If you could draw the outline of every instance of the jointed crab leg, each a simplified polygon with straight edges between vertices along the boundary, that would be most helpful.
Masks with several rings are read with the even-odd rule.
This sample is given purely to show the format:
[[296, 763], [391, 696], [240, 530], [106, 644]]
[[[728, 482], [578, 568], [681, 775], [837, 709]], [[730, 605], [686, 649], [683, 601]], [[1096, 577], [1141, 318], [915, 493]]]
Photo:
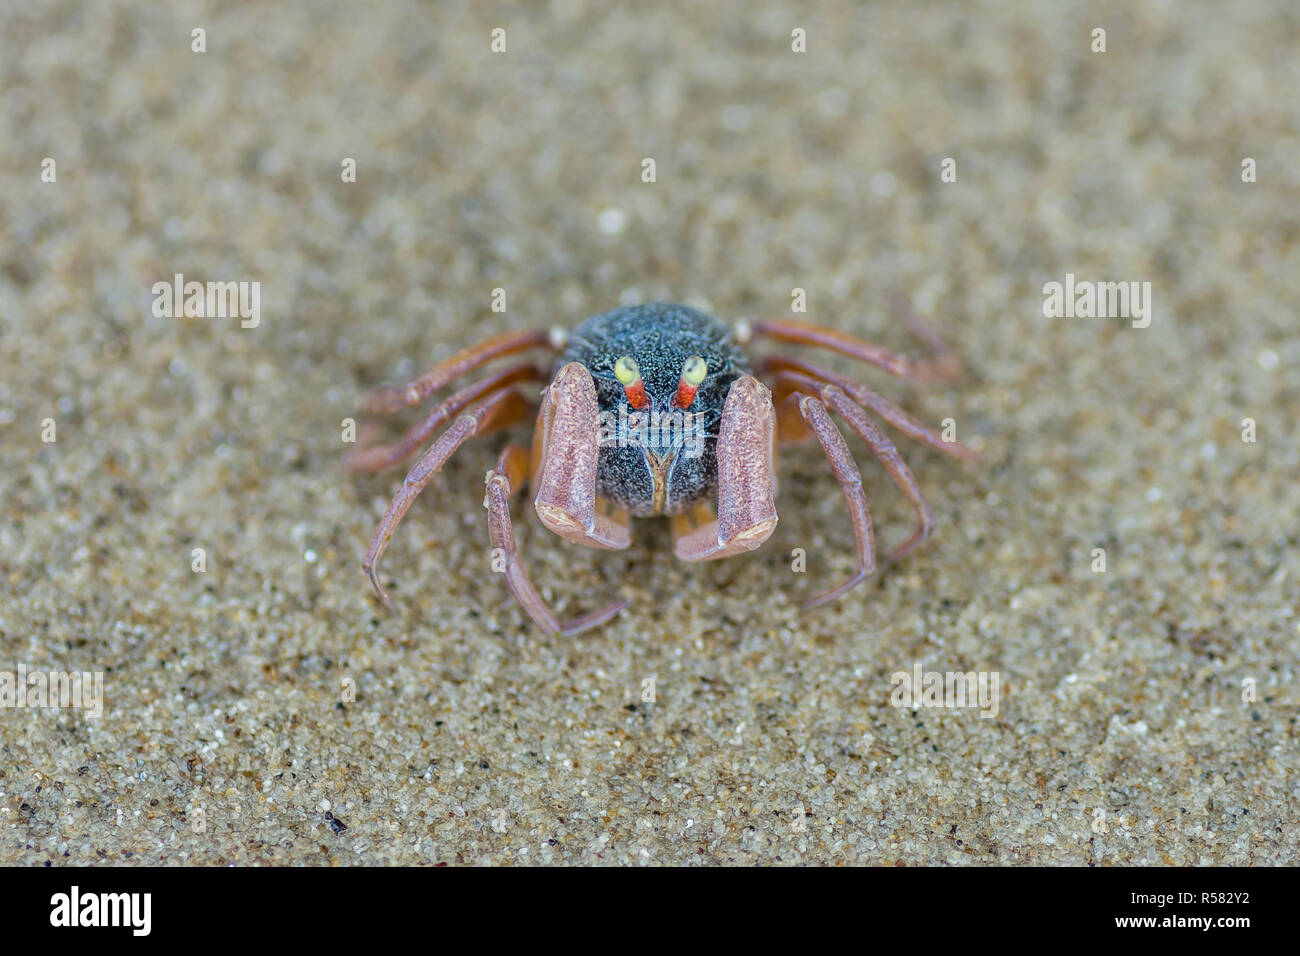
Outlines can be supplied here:
[[898, 405], [867, 387], [831, 370], [787, 356], [772, 356], [761, 361], [758, 366], [762, 371], [777, 374], [787, 371], [801, 373], [803, 381], [837, 385], [858, 404], [870, 410], [901, 433], [952, 456], [974, 462], [980, 459], [979, 452], [955, 442], [946, 442], [941, 437], [918, 422]]
[[440, 388], [497, 358], [542, 346], [553, 347], [550, 332], [543, 330], [526, 330], [501, 334], [455, 354], [407, 384], [384, 386], [374, 391], [362, 405], [365, 413], [388, 413], [417, 405]]
[[391, 537], [404, 515], [420, 492], [442, 468], [458, 448], [469, 438], [530, 418], [536, 408], [508, 385], [460, 416], [437, 440], [412, 468], [386, 511], [373, 538], [363, 564], [377, 594], [386, 607], [392, 606], [379, 581], [377, 574], [378, 563]]
[[804, 607], [811, 608], [837, 597], [869, 576], [875, 569], [874, 547], [870, 514], [861, 484], [861, 474], [842, 434], [834, 423], [822, 402], [814, 396], [793, 393], [787, 400], [795, 401], [803, 419], [821, 444], [834, 473], [841, 486], [850, 514], [855, 536], [857, 567], [856, 573], [840, 585], [808, 601]]
[[356, 471], [377, 471], [408, 458], [439, 428], [455, 415], [488, 393], [502, 389], [522, 381], [546, 381], [546, 371], [533, 363], [521, 363], [502, 370], [458, 391], [433, 408], [426, 417], [414, 426], [396, 442], [388, 445], [356, 449], [346, 459], [348, 466]]
[[512, 593], [532, 620], [550, 636], [563, 635], [568, 636], [605, 622], [622, 610], [630, 602], [621, 600], [568, 622], [561, 623], [532, 584], [519, 558], [519, 553], [513, 533], [510, 504], [513, 491], [521, 487], [527, 479], [531, 456], [528, 447], [510, 444], [502, 453], [495, 469], [487, 472], [484, 504], [489, 512], [489, 525], [492, 547], [504, 551], [506, 579]]
[[914, 334], [927, 343], [935, 353], [931, 359], [914, 359], [829, 327], [793, 319], [769, 319], [752, 322], [752, 333], [787, 343], [825, 348], [876, 366], [896, 376], [927, 382], [947, 381], [957, 377], [961, 370], [960, 362], [933, 330], [900, 301], [896, 300], [895, 305]]
[[778, 394], [799, 393], [820, 398], [823, 403], [842, 417], [885, 468], [917, 513], [918, 523], [912, 535], [889, 553], [890, 560], [900, 559], [929, 537], [934, 525], [930, 510], [913, 475], [892, 442], [869, 418], [863, 408], [855, 403], [837, 384], [824, 383], [793, 372], [778, 373], [774, 386]]

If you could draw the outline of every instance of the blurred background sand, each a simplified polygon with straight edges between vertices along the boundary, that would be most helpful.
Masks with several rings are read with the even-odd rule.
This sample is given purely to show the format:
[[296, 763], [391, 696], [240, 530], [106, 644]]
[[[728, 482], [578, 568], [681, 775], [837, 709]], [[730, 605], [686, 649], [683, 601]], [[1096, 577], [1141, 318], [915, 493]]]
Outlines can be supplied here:
[[[0, 863], [1294, 863], [1297, 855], [1298, 403], [1300, 12], [1290, 3], [910, 4], [677, 4], [615, 11], [577, 0], [547, 4], [7, 4], [0, 16], [0, 668], [104, 671], [105, 712], [0, 710]], [[832, 606], [801, 615], [799, 602], [852, 571], [843, 498], [816, 448], [783, 455], [780, 527], [756, 555], [695, 568], [674, 562], [666, 527], [643, 523], [625, 554], [571, 549], [517, 508], [518, 534], [535, 579], [565, 617], [621, 593], [633, 603], [610, 627], [566, 640], [544, 640], [490, 571], [481, 481], [504, 437], [471, 444], [415, 505], [385, 558], [395, 611], [378, 607], [359, 568], [367, 541], [403, 469], [353, 479], [341, 468], [340, 424], [366, 392], [504, 329], [570, 323], [623, 302], [685, 300], [725, 317], [789, 314], [793, 287], [807, 290], [808, 318], [911, 350], [887, 303], [899, 291], [935, 320], [969, 369], [956, 386], [922, 389], [831, 358], [934, 425], [947, 416], [988, 458], [973, 468], [900, 440], [941, 526], [927, 546]], [[1044, 319], [1042, 286], [1065, 277], [1152, 282], [1155, 313], [1149, 329], [1115, 319]], [[180, 272], [188, 279], [260, 281], [262, 322], [153, 316], [151, 286]], [[1000, 712], [891, 707], [892, 673], [923, 669], [1000, 673]], [[908, 533], [907, 504], [859, 446], [881, 541]], [[1107, 52], [1090, 52], [1092, 28], [1107, 29]], [[792, 549], [807, 550], [808, 572], [791, 573]], [[1257, 183], [1241, 182], [1242, 158], [1257, 161]], [[956, 159], [957, 182], [939, 182], [944, 158]], [[43, 158], [56, 159], [57, 182], [41, 182]]]

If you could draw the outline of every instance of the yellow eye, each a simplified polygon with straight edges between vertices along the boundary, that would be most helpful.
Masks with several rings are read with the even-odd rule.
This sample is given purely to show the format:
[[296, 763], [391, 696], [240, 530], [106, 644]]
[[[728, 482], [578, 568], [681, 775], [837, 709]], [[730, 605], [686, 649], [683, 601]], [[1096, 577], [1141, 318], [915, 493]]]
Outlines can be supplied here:
[[614, 366], [614, 373], [616, 378], [623, 387], [629, 402], [633, 408], [640, 409], [645, 408], [650, 402], [645, 392], [638, 364], [629, 356], [623, 356], [617, 360]]
[[635, 360], [628, 356], [623, 356], [617, 360], [614, 366], [614, 374], [619, 383], [626, 387], [634, 384], [640, 377], [639, 367]]
[[698, 387], [707, 376], [708, 368], [704, 359], [699, 355], [688, 358], [684, 364], [681, 380], [692, 387]]
[[678, 409], [689, 409], [693, 403], [697, 389], [707, 375], [708, 371], [707, 365], [704, 359], [698, 355], [690, 357], [685, 361], [673, 403]]

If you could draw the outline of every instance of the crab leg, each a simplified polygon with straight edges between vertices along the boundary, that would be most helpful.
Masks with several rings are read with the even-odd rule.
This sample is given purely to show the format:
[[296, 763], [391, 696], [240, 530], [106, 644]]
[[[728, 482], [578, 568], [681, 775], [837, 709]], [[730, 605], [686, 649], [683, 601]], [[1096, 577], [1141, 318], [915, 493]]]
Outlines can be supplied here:
[[857, 570], [851, 577], [840, 585], [812, 599], [805, 604], [806, 608], [814, 607], [837, 597], [869, 576], [875, 570], [875, 557], [870, 514], [863, 489], [860, 471], [841, 432], [835, 424], [822, 401], [811, 395], [794, 393], [787, 400], [795, 401], [803, 420], [820, 442], [833, 471], [840, 484], [850, 515], [855, 537]]
[[929, 537], [934, 525], [930, 510], [910, 470], [891, 441], [869, 418], [864, 410], [850, 399], [837, 385], [824, 386], [821, 392], [823, 400], [848, 423], [890, 475], [917, 512], [918, 524], [911, 536], [887, 554], [891, 561], [900, 559]]
[[397, 441], [388, 445], [357, 449], [346, 457], [348, 468], [358, 471], [377, 471], [408, 458], [439, 428], [455, 415], [487, 393], [499, 390], [521, 381], [545, 381], [545, 373], [539, 366], [529, 363], [520, 363], [487, 377], [455, 393], [433, 408], [430, 413]]
[[878, 367], [896, 376], [927, 382], [949, 381], [961, 373], [960, 360], [947, 347], [933, 329], [911, 310], [901, 298], [895, 298], [894, 304], [913, 334], [927, 344], [935, 354], [931, 359], [914, 359], [829, 327], [793, 319], [758, 320], [752, 324], [752, 333], [786, 343], [825, 348]]
[[552, 346], [552, 333], [542, 330], [525, 330], [501, 334], [454, 354], [419, 377], [403, 385], [388, 385], [375, 390], [364, 402], [363, 411], [367, 413], [389, 413], [417, 405], [440, 388], [497, 358], [542, 346]]
[[[851, 397], [856, 403], [870, 410], [903, 434], [952, 456], [974, 462], [981, 460], [979, 453], [965, 445], [945, 441], [938, 435], [921, 424], [898, 405], [867, 387], [829, 369], [786, 356], [772, 356], [762, 361], [759, 366], [762, 371], [779, 375], [784, 372], [801, 373], [803, 381], [818, 384], [835, 384]], [[804, 389], [815, 393], [815, 386]]]
[[513, 595], [532, 620], [550, 636], [569, 636], [609, 620], [628, 604], [627, 600], [616, 601], [604, 608], [562, 624], [536, 590], [521, 562], [513, 531], [510, 509], [510, 500], [514, 489], [520, 488], [527, 479], [531, 455], [529, 449], [520, 445], [509, 445], [502, 453], [495, 469], [487, 472], [484, 505], [489, 510], [489, 525], [492, 547], [504, 551], [506, 580]]
[[723, 558], [755, 549], [770, 537], [778, 521], [775, 505], [774, 441], [775, 415], [770, 390], [755, 378], [746, 375], [737, 379], [728, 390], [717, 441], [718, 507], [716, 518], [706, 505], [691, 515], [676, 515], [671, 521], [676, 556], [682, 561], [699, 561]]
[[826, 406], [841, 416], [883, 466], [917, 513], [918, 523], [912, 535], [889, 553], [890, 560], [900, 559], [929, 537], [935, 525], [930, 510], [913, 475], [890, 439], [872, 422], [863, 408], [855, 402], [838, 384], [822, 382], [793, 371], [779, 372], [773, 384], [779, 394], [797, 394], [817, 397]]
[[528, 419], [534, 408], [514, 389], [507, 387], [491, 395], [459, 417], [415, 464], [405, 478], [402, 486], [392, 500], [375, 533], [364, 561], [363, 566], [379, 598], [386, 607], [391, 607], [391, 603], [379, 582], [377, 573], [378, 563], [400, 521], [420, 492], [442, 468], [459, 447], [468, 439]]

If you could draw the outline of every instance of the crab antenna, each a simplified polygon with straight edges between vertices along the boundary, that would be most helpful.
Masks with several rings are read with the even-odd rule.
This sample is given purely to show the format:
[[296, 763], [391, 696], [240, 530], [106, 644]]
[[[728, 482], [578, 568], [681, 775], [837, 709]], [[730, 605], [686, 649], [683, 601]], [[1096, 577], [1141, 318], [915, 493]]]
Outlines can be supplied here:
[[623, 356], [616, 361], [614, 368], [614, 374], [616, 378], [623, 386], [629, 402], [636, 409], [643, 409], [649, 404], [642, 380], [638, 364], [629, 356]]
[[696, 355], [688, 358], [684, 364], [675, 399], [675, 405], [681, 409], [688, 409], [693, 403], [698, 387], [703, 381], [708, 371], [706, 361], [700, 356]]

